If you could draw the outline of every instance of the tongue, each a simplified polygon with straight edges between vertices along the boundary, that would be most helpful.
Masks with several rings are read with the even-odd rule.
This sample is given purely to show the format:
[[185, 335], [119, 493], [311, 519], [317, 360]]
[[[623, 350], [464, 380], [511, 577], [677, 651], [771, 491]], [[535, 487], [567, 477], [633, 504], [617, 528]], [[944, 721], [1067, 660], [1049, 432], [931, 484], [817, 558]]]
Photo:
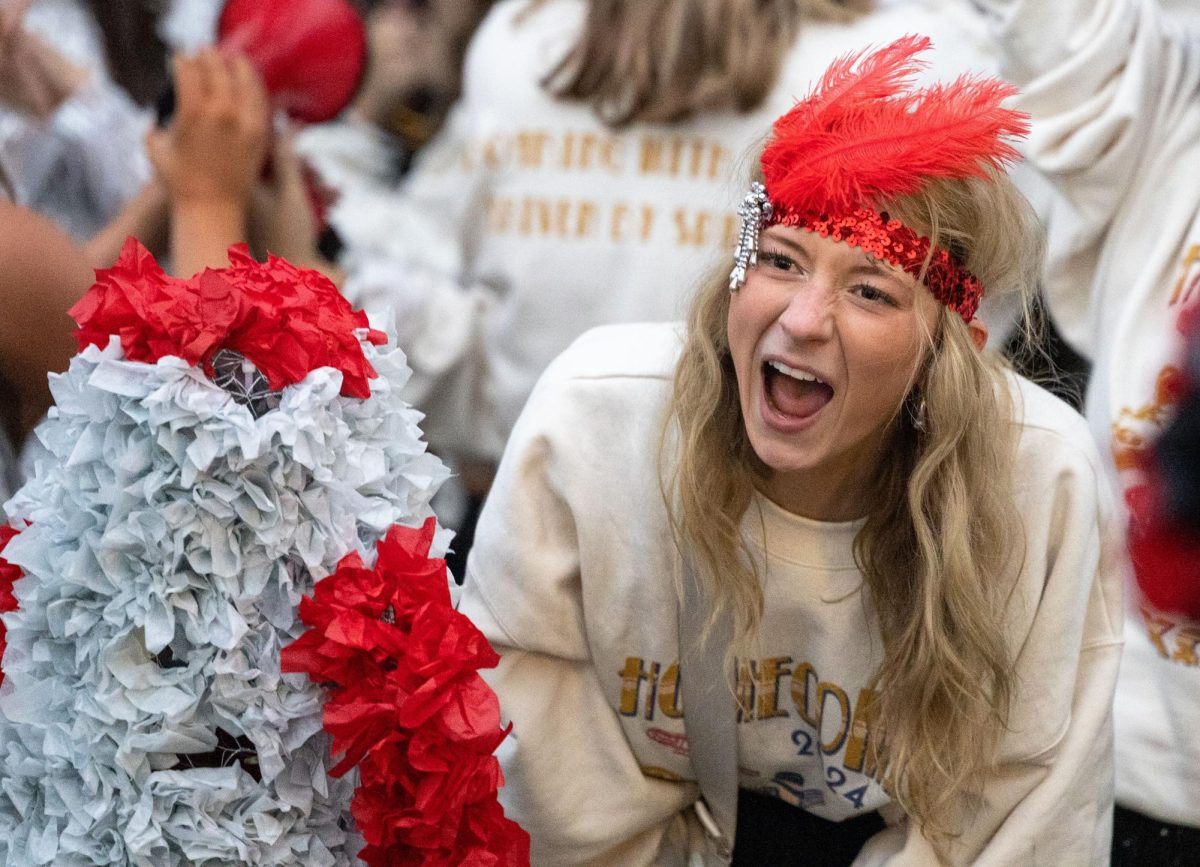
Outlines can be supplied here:
[[803, 418], [813, 415], [832, 399], [832, 389], [826, 384], [810, 381], [803, 381], [772, 371], [768, 376], [767, 383], [769, 397], [775, 409], [787, 415]]

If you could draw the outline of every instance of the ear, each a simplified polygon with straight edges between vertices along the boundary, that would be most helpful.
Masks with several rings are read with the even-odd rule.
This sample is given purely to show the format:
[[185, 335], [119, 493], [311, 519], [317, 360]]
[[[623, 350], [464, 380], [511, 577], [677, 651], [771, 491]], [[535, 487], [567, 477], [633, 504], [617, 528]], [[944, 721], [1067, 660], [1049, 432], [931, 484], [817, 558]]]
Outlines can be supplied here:
[[986, 345], [989, 332], [986, 324], [981, 320], [977, 318], [973, 318], [967, 325], [972, 341], [978, 351], [982, 351]]

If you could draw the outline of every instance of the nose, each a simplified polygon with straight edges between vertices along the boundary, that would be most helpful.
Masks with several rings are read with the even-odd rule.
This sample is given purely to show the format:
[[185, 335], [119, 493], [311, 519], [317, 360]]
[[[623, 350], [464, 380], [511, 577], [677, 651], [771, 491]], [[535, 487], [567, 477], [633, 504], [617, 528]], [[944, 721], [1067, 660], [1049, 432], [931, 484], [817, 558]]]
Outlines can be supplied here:
[[779, 316], [779, 324], [787, 335], [798, 342], [829, 339], [833, 334], [832, 294], [823, 288], [818, 281], [810, 281], [796, 290]]

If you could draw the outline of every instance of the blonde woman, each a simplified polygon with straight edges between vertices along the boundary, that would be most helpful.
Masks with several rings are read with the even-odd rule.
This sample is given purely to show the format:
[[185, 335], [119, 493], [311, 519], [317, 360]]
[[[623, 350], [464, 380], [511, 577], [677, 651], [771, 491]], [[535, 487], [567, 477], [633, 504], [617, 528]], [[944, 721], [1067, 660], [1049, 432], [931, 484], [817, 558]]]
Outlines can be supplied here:
[[532, 834], [534, 864], [720, 864], [913, 865], [1091, 865], [1107, 861], [1112, 805], [1111, 700], [1120, 646], [1119, 592], [1105, 547], [1110, 507], [1083, 419], [982, 351], [987, 329], [975, 315], [982, 295], [1021, 290], [1038, 264], [1039, 228], [1001, 168], [1024, 121], [998, 104], [1009, 90], [993, 80], [968, 79], [927, 92], [911, 89], [924, 39], [909, 38], [831, 68], [816, 91], [778, 121], [762, 157], [762, 180], [744, 201], [736, 264], [700, 286], [687, 325], [612, 326], [581, 337], [545, 374], [513, 432], [469, 560], [462, 606], [503, 654], [493, 682], [515, 731], [503, 751], [506, 809]]

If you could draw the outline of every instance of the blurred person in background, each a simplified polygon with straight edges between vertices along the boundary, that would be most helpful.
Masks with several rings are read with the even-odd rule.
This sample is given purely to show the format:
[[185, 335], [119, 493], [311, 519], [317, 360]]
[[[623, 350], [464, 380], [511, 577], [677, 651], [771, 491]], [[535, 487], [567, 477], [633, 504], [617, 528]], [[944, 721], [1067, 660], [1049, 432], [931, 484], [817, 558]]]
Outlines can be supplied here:
[[4, 307], [0, 320], [0, 504], [13, 494], [21, 483], [20, 456], [31, 431], [52, 403], [46, 375], [64, 370], [77, 349], [67, 311], [91, 284], [93, 273], [81, 250], [48, 218], [17, 206], [0, 194], [0, 302]]
[[126, 235], [135, 234], [153, 246], [163, 237], [165, 200], [162, 188], [153, 181], [141, 140], [153, 121], [152, 105], [166, 87], [168, 45], [194, 45], [210, 40], [218, 7], [216, 0], [178, 0], [168, 5], [130, 0], [3, 0], [0, 4], [0, 166], [18, 203], [47, 215], [84, 246], [88, 259], [98, 266], [110, 264]]
[[461, 90], [462, 67], [467, 44], [493, 0], [359, 0], [366, 24], [369, 48], [368, 69], [352, 107], [337, 121], [311, 126], [297, 135], [296, 148], [335, 195], [358, 184], [391, 186], [408, 170], [417, 151], [437, 132]]
[[[1050, 221], [1046, 298], [1062, 333], [1094, 362], [1085, 411], [1110, 475], [1132, 506], [1144, 484], [1146, 455], [1174, 413], [1180, 385], [1178, 321], [1200, 304], [1200, 194], [1195, 169], [1200, 163], [1200, 42], [1167, 17], [1155, 0], [973, 0], [991, 15], [997, 37], [1005, 49], [1004, 74], [1023, 89], [1018, 104], [1034, 116], [1027, 152], [1060, 193]], [[1200, 623], [1176, 613], [1157, 610], [1137, 594], [1130, 564], [1125, 632], [1126, 647], [1116, 699], [1116, 815], [1112, 856], [1114, 865], [1192, 865], [1200, 863], [1200, 743], [1193, 726], [1200, 713]], [[1159, 575], [1137, 575], [1143, 584], [1157, 584]]]

